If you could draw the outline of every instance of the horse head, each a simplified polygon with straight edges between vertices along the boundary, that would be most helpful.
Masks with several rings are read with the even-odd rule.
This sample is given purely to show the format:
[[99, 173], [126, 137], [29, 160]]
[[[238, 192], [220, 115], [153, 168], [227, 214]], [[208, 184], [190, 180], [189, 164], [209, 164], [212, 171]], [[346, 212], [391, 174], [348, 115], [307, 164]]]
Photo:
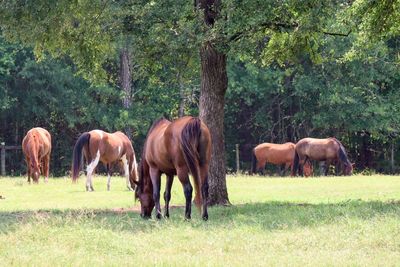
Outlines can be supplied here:
[[141, 214], [140, 214], [142, 218], [150, 218], [151, 216], [152, 211], [155, 205], [152, 194], [151, 192], [147, 192], [142, 189], [138, 184], [135, 190], [135, 200], [139, 200], [139, 201], [141, 205]]
[[39, 180], [39, 178], [41, 174], [40, 166], [38, 162], [34, 160], [33, 159], [30, 163], [30, 168], [33, 179], [33, 180], [36, 184]]
[[344, 165], [343, 174], [346, 175], [351, 175], [353, 171], [353, 165], [355, 164], [347, 163], [345, 164]]
[[151, 186], [150, 178], [148, 179], [148, 183], [146, 185], [144, 179], [145, 179], [144, 174], [145, 173], [144, 168], [144, 164], [143, 160], [142, 160], [139, 165], [139, 172], [138, 183], [135, 179], [132, 183], [136, 184], [135, 195], [135, 200], [139, 200], [139, 201], [141, 205], [141, 217], [144, 218], [150, 218], [151, 216], [152, 211], [155, 205], [152, 192], [152, 184]]

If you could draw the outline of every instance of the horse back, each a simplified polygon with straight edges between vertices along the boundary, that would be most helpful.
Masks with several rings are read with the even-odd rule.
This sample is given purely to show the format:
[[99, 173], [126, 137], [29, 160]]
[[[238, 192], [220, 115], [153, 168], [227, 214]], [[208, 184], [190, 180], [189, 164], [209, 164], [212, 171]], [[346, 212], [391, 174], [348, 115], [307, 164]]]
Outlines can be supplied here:
[[293, 160], [294, 156], [295, 148], [295, 143], [288, 142], [283, 144], [265, 143], [260, 144], [254, 148], [254, 152], [256, 157], [258, 161], [264, 162], [268, 162], [274, 164], [278, 164], [289, 163]]
[[45, 156], [51, 152], [51, 136], [49, 132], [43, 128], [39, 127], [37, 127], [30, 130], [29, 130], [23, 140], [22, 147], [23, 151], [27, 156], [29, 152], [30, 153], [37, 153], [38, 158], [41, 158]]
[[339, 149], [339, 145], [334, 139], [330, 138], [321, 139], [313, 138], [304, 138], [299, 141], [296, 145], [296, 151], [300, 157], [308, 157], [314, 160], [322, 160], [333, 159], [337, 158], [337, 154]]

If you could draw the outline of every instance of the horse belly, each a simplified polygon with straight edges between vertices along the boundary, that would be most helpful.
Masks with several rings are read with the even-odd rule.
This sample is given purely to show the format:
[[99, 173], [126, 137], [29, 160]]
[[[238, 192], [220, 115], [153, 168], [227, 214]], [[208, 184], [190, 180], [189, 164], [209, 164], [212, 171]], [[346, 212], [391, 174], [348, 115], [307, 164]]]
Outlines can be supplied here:
[[276, 165], [281, 164], [287, 163], [292, 161], [294, 156], [294, 151], [276, 150], [271, 150], [267, 158], [269, 162]]

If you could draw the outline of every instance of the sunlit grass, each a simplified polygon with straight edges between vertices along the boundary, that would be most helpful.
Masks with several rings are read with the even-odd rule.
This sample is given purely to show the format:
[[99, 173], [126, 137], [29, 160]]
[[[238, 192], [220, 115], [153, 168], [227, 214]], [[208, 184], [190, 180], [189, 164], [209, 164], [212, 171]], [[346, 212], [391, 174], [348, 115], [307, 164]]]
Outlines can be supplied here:
[[[62, 266], [123, 265], [165, 265], [169, 266], [206, 265], [218, 266], [315, 265], [357, 266], [398, 265], [400, 259], [400, 176], [363, 176], [302, 179], [298, 178], [266, 178], [243, 176], [238, 177], [228, 176], [229, 199], [234, 206], [210, 208], [210, 220], [204, 223], [194, 208], [193, 219], [188, 222], [183, 219], [184, 212], [182, 208], [172, 208], [170, 219], [154, 220], [142, 220], [138, 213], [125, 210], [138, 209], [139, 203], [134, 202], [133, 193], [126, 190], [124, 179], [116, 177], [112, 180], [111, 191], [106, 192], [106, 179], [100, 176], [95, 179], [95, 192], [85, 192], [84, 179], [73, 185], [69, 179], [50, 179], [49, 184], [28, 185], [23, 178], [0, 178], [0, 193], [5, 199], [0, 200], [0, 262], [2, 266], [15, 265]], [[178, 207], [184, 203], [181, 186], [177, 178], [173, 185], [172, 204]]]

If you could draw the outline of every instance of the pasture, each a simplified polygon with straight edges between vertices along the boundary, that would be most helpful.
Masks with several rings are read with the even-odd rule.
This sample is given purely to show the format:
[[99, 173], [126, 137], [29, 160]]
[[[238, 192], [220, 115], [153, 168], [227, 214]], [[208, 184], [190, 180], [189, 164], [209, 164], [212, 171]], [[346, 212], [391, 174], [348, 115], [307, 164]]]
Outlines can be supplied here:
[[135, 203], [133, 193], [126, 190], [124, 178], [113, 177], [110, 191], [106, 192], [106, 177], [95, 176], [94, 181], [95, 192], [85, 192], [82, 176], [77, 184], [72, 184], [70, 179], [49, 179], [49, 184], [44, 184], [42, 178], [39, 185], [28, 185], [25, 178], [0, 178], [0, 193], [5, 199], [0, 199], [0, 261], [3, 266], [17, 265], [44, 266], [118, 266], [127, 265], [146, 266], [150, 265], [165, 266], [205, 266], [305, 266], [356, 266], [399, 265], [400, 259], [400, 176], [358, 176], [303, 179], [297, 178], [266, 178], [243, 176], [228, 176], [227, 181], [230, 201], [233, 205], [229, 207], [210, 207], [209, 212], [209, 221], [204, 222], [194, 207], [191, 221], [184, 221], [184, 199], [180, 182], [175, 179], [172, 192], [170, 219], [154, 220], [142, 220], [138, 213], [140, 203]]

